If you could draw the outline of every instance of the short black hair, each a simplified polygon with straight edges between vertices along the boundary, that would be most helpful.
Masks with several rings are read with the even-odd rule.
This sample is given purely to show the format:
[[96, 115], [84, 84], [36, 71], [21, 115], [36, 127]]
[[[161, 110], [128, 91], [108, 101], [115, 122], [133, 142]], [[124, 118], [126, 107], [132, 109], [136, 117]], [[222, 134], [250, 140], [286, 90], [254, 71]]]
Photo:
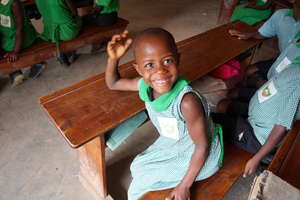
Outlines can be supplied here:
[[174, 38], [172, 34], [168, 31], [162, 28], [158, 27], [153, 27], [155, 28], [149, 28], [144, 30], [137, 34], [134, 40], [133, 46], [135, 49], [136, 44], [138, 40], [145, 36], [160, 36], [164, 37], [164, 38], [173, 50], [174, 49], [177, 53], [177, 46]]

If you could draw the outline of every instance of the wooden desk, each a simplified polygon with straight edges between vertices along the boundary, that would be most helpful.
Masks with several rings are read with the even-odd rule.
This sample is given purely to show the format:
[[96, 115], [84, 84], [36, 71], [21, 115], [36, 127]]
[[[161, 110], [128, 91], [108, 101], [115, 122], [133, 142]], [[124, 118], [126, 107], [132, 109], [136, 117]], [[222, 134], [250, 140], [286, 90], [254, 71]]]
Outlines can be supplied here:
[[[106, 86], [104, 78], [104, 73], [100, 74], [40, 98], [40, 103], [68, 143], [72, 148], [78, 148], [78, 157], [80, 162], [81, 174], [80, 179], [87, 188], [93, 188], [94, 193], [105, 198], [107, 194], [105, 171], [104, 138], [104, 133], [138, 113], [145, 109], [143, 102], [139, 100], [137, 92], [129, 92], [111, 91]], [[240, 22], [236, 22], [215, 28], [177, 43], [181, 56], [181, 60], [179, 68], [180, 75], [185, 77], [192, 81], [200, 77], [230, 60], [238, 55], [262, 42], [261, 40], [238, 40], [232, 37], [228, 33], [228, 29], [233, 28], [243, 31], [254, 31], [254, 28]], [[122, 76], [127, 77], [133, 77], [138, 76], [130, 62], [119, 67]]]

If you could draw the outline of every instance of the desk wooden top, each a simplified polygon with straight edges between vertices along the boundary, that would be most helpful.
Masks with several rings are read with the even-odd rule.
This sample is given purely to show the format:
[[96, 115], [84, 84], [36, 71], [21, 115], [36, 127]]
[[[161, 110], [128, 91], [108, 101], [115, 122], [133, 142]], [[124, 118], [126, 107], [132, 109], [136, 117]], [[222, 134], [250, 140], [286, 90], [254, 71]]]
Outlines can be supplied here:
[[[104, 73], [100, 74], [40, 98], [40, 103], [68, 143], [74, 148], [78, 147], [109, 130], [145, 109], [144, 104], [138, 97], [137, 92], [130, 92], [112, 91], [107, 88], [104, 78]], [[185, 77], [192, 81], [200, 77], [239, 55], [248, 49], [262, 42], [263, 41], [253, 39], [245, 41], [232, 37], [228, 34], [228, 29], [234, 28], [243, 31], [250, 32], [256, 29], [243, 23], [236, 22], [220, 26], [177, 43], [181, 56], [181, 60], [179, 68], [180, 75]], [[133, 77], [138, 76], [130, 62], [119, 67], [122, 77]]]

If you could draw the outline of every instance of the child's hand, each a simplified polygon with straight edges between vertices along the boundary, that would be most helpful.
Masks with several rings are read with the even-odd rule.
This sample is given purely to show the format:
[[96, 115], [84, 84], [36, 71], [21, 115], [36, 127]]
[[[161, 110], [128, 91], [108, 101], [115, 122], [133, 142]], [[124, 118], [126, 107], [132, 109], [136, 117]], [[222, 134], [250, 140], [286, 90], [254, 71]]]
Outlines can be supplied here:
[[243, 176], [244, 178], [256, 172], [257, 168], [258, 168], [260, 161], [261, 160], [258, 160], [253, 157], [253, 158], [250, 159], [247, 163], [244, 170]]
[[9, 52], [7, 53], [2, 57], [6, 58], [7, 62], [15, 62], [18, 58], [18, 54], [14, 52]]
[[237, 36], [238, 38], [239, 39], [246, 40], [252, 37], [252, 33], [245, 33], [232, 29], [230, 29], [229, 32], [230, 35], [233, 36]]
[[176, 186], [173, 190], [165, 199], [166, 200], [190, 200], [190, 189], [189, 187], [181, 186], [180, 184]]
[[132, 42], [132, 38], [128, 38], [128, 32], [126, 29], [122, 34], [118, 34], [113, 36], [111, 41], [109, 42], [108, 43], [107, 48], [107, 52], [110, 59], [112, 59], [119, 60], [126, 52], [129, 48]]

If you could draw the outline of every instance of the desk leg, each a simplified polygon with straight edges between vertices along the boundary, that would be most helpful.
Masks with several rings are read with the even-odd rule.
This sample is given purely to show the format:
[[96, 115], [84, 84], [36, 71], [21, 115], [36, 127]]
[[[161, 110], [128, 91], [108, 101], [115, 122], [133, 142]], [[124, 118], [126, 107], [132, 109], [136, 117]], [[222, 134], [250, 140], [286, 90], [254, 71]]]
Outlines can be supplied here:
[[107, 191], [106, 178], [105, 155], [105, 149], [104, 136], [99, 136], [94, 139], [81, 147], [77, 151], [78, 157], [80, 164], [80, 174], [79, 178], [84, 187], [98, 200], [109, 199]]

